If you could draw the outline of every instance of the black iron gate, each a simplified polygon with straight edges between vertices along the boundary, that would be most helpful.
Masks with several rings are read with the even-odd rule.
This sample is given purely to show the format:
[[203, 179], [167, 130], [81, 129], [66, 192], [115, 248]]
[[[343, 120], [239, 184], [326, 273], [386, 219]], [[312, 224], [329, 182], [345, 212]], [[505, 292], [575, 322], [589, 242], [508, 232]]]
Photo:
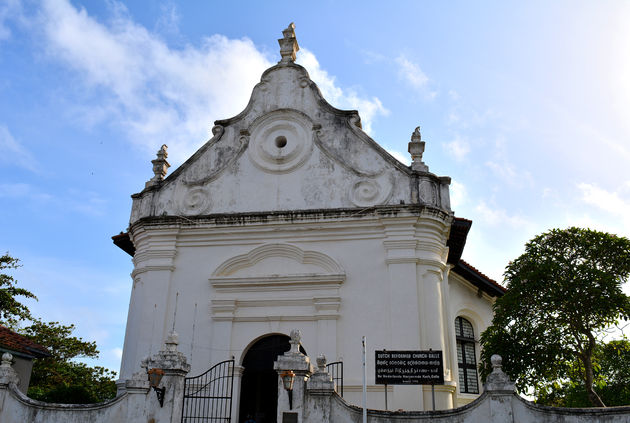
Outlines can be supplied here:
[[185, 378], [182, 418], [182, 423], [211, 423], [218, 422], [231, 423], [233, 386], [234, 366], [234, 359], [221, 362], [217, 364], [201, 375], [195, 377]]
[[336, 385], [336, 389], [338, 394], [343, 397], [343, 361], [336, 361], [338, 362], [329, 363], [326, 367], [328, 371]]

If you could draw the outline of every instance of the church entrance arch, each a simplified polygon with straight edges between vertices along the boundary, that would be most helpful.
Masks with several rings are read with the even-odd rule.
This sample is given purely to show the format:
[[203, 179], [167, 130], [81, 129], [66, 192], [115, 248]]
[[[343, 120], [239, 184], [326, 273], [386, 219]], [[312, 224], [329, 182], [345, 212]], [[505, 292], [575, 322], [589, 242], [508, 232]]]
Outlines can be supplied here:
[[[239, 423], [244, 423], [249, 418], [254, 419], [256, 423], [276, 423], [278, 391], [278, 374], [273, 368], [273, 364], [277, 359], [277, 357], [290, 349], [289, 336], [278, 334], [263, 337], [254, 343], [248, 350], [244, 357], [242, 364], [244, 370], [242, 375], [240, 392]], [[301, 352], [305, 354], [304, 348], [300, 347]]]

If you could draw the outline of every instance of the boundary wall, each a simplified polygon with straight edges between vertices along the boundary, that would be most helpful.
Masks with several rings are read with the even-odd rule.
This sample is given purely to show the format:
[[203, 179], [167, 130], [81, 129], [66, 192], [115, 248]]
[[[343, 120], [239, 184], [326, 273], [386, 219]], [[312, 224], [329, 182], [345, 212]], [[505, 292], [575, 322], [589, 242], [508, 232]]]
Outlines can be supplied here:
[[[33, 400], [27, 397], [18, 389], [19, 379], [15, 370], [11, 367], [12, 357], [7, 353], [3, 354], [0, 366], [0, 423], [181, 423], [181, 416], [185, 377], [190, 369], [185, 357], [177, 348], [177, 336], [173, 331], [167, 339], [163, 350], [142, 362], [142, 369], [129, 380], [119, 382], [118, 396], [113, 400], [96, 404], [77, 405], [51, 404]], [[485, 386], [485, 392], [476, 400], [460, 408], [435, 411], [393, 411], [367, 410], [367, 422], [372, 423], [534, 423], [587, 423], [591, 422], [614, 423], [630, 423], [630, 406], [620, 407], [583, 409], [546, 407], [534, 404], [521, 398], [515, 393], [514, 385], [501, 369], [501, 358], [495, 355], [491, 358], [494, 369]], [[335, 391], [335, 384], [326, 369], [326, 360], [323, 355], [317, 356], [317, 367], [312, 366], [309, 357], [299, 352], [300, 332], [294, 329], [291, 333], [292, 349], [278, 358], [274, 365], [278, 373], [278, 423], [359, 423], [363, 421], [363, 409], [345, 402]], [[159, 386], [166, 389], [162, 407], [148, 382], [147, 369], [163, 369], [164, 375]], [[290, 402], [281, 375], [291, 371], [294, 376], [293, 388]], [[238, 415], [231, 420], [236, 423]]]

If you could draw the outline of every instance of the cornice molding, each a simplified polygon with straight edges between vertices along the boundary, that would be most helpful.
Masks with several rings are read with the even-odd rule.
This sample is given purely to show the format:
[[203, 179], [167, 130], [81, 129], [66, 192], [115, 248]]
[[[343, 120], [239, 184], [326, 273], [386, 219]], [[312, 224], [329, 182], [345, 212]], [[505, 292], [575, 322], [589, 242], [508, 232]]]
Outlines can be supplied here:
[[340, 316], [339, 314], [332, 314], [328, 315], [278, 315], [244, 316], [241, 317], [237, 316], [212, 316], [212, 321], [222, 322], [265, 322], [273, 321], [282, 322], [303, 322], [327, 320], [338, 320]]
[[131, 275], [132, 279], [134, 279], [139, 275], [146, 272], [153, 271], [169, 271], [171, 272], [175, 270], [175, 266], [169, 265], [147, 265], [149, 266], [144, 266], [139, 268], [135, 268], [132, 272]]
[[215, 277], [209, 278], [212, 287], [219, 292], [239, 292], [248, 291], [252, 292], [284, 290], [290, 289], [293, 290], [308, 290], [317, 289], [338, 288], [345, 280], [345, 274], [303, 274], [301, 275], [277, 275], [263, 276], [241, 277]]

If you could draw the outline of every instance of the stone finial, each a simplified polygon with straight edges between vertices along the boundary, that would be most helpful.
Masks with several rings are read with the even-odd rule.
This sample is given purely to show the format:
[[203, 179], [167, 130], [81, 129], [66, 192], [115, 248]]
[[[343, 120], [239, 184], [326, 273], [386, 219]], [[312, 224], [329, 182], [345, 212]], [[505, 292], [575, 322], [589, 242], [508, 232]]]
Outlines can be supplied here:
[[412, 134], [411, 139], [411, 141], [417, 142], [421, 141], [421, 137], [420, 126], [417, 126]]
[[312, 393], [319, 394], [331, 394], [334, 392], [335, 386], [334, 382], [326, 367], [327, 360], [324, 354], [322, 353], [317, 356], [316, 361], [317, 367], [316, 371], [307, 382], [307, 390]]
[[165, 350], [170, 352], [174, 352], [177, 351], [178, 341], [178, 336], [177, 332], [173, 331], [171, 331], [167, 337], [165, 341]]
[[294, 62], [296, 58], [296, 54], [299, 49], [299, 45], [295, 36], [295, 26], [292, 21], [287, 28], [282, 31], [284, 37], [278, 40], [280, 48], [281, 59], [279, 63], [287, 63]]
[[167, 147], [164, 143], [157, 152], [157, 158], [151, 161], [153, 167], [154, 177], [149, 180], [146, 184], [145, 187], [151, 186], [163, 180], [167, 173], [168, 169], [170, 165], [166, 159], [168, 156]]
[[511, 382], [507, 374], [503, 372], [502, 367], [502, 356], [495, 354], [491, 356], [491, 362], [493, 367], [493, 371], [488, 376], [486, 380], [486, 384], [485, 389], [488, 391], [514, 392], [515, 388], [515, 384]]
[[7, 352], [2, 355], [0, 367], [0, 386], [6, 386], [12, 383], [19, 386], [20, 380], [16, 371], [12, 368], [13, 355]]
[[162, 349], [156, 354], [149, 357], [146, 363], [147, 369], [158, 368], [164, 370], [165, 374], [170, 375], [174, 374], [185, 375], [191, 369], [184, 354], [177, 350], [178, 342], [178, 335], [175, 331], [171, 331], [166, 338], [164, 348]]
[[300, 330], [296, 329], [292, 329], [290, 333], [290, 343], [291, 347], [288, 353], [292, 355], [301, 355], [301, 353], [299, 349], [302, 335]]
[[496, 372], [502, 372], [502, 358], [501, 356], [497, 354], [493, 354], [491, 357], [491, 363], [493, 367], [493, 373]]
[[2, 360], [0, 366], [3, 367], [11, 367], [12, 362], [13, 358], [12, 354], [5, 352], [2, 356]]
[[320, 353], [317, 357], [316, 359], [317, 367], [317, 372], [320, 373], [322, 372], [326, 372], [326, 368], [327, 360], [324, 354]]
[[412, 170], [428, 172], [428, 166], [422, 161], [422, 157], [425, 149], [425, 142], [421, 140], [420, 128], [418, 125], [411, 136], [411, 140], [408, 145], [408, 152], [411, 154], [412, 162], [411, 166]]

